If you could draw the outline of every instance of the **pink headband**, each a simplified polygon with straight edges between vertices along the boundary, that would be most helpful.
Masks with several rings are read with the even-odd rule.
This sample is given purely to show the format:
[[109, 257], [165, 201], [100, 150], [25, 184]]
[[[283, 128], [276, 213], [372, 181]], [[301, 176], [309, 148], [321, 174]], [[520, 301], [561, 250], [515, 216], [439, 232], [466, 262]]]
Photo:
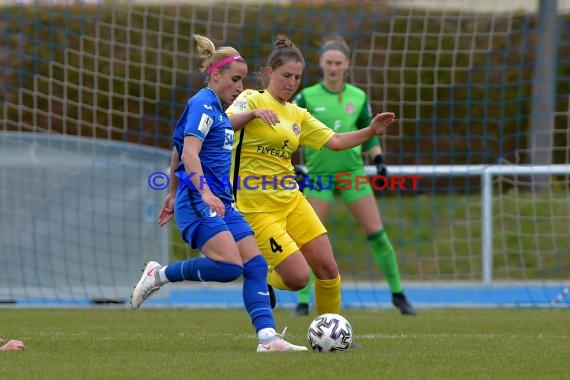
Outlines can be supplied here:
[[210, 74], [216, 69], [217, 69], [227, 64], [238, 60], [242, 58], [241, 57], [240, 55], [233, 55], [228, 57], [227, 57], [214, 64], [213, 64], [206, 69], [207, 73]]

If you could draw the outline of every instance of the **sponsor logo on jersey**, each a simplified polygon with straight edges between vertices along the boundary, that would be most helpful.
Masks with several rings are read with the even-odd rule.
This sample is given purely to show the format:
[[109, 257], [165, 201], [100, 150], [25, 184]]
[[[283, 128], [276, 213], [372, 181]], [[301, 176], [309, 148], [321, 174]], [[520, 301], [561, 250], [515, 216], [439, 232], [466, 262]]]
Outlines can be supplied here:
[[335, 132], [339, 130], [341, 128], [342, 124], [341, 120], [335, 120], [333, 127], [333, 129]]
[[270, 146], [262, 146], [258, 145], [256, 151], [258, 154], [267, 155], [280, 158], [290, 159], [290, 156], [288, 152], [284, 150], [275, 148], [276, 147]]
[[225, 135], [223, 149], [232, 150], [234, 141], [234, 133], [233, 129], [225, 129]]

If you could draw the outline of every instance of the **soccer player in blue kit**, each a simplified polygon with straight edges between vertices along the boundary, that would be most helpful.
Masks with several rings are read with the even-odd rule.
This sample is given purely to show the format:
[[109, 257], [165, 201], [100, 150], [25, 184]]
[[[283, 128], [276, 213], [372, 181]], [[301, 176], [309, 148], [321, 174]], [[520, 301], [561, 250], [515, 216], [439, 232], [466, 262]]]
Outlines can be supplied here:
[[[170, 168], [170, 187], [159, 216], [159, 224], [164, 227], [175, 215], [177, 226], [185, 241], [194, 248], [198, 248], [203, 256], [169, 264], [164, 266], [155, 261], [149, 261], [143, 270], [142, 276], [132, 293], [131, 302], [132, 309], [138, 309], [144, 301], [168, 282], [192, 281], [209, 282], [231, 282], [243, 275], [243, 301], [259, 339], [257, 352], [307, 351], [307, 347], [294, 345], [284, 340], [282, 334], [277, 334], [267, 284], [268, 264], [258, 247], [251, 228], [234, 206], [231, 187], [229, 179], [234, 133], [232, 126], [224, 110], [243, 91], [243, 81], [247, 74], [247, 65], [236, 49], [229, 47], [216, 48], [212, 41], [202, 35], [193, 35], [197, 42], [197, 50], [203, 58], [202, 69], [208, 74], [207, 87], [202, 89], [188, 101], [187, 105], [175, 128], [173, 135], [174, 144]], [[264, 110], [257, 116], [264, 119]]]

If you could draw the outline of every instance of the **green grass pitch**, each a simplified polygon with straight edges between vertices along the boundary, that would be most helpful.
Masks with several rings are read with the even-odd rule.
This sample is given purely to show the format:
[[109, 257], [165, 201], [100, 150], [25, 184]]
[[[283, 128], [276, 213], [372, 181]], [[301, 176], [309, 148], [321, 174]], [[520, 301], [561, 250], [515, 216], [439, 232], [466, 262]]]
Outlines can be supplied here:
[[[363, 348], [343, 353], [255, 353], [257, 340], [245, 311], [236, 309], [197, 310], [187, 309], [152, 309], [144, 308], [135, 312], [127, 309], [0, 309], [0, 337], [23, 339], [27, 346], [24, 352], [0, 352], [0, 378], [10, 379], [315, 379], [567, 379], [570, 375], [570, 363], [568, 359], [570, 310], [566, 309], [420, 309], [418, 317], [402, 317], [394, 310], [346, 310], [342, 312], [352, 324], [356, 340]], [[312, 317], [294, 317], [290, 310], [276, 310], [278, 329], [288, 326], [287, 338], [295, 343], [306, 343], [305, 333]]]

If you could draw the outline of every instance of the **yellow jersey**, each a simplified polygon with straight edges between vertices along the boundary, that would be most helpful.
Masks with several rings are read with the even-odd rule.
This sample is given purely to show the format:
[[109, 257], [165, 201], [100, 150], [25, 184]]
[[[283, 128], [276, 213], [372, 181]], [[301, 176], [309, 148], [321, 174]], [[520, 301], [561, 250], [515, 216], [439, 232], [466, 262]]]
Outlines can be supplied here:
[[231, 181], [238, 210], [245, 213], [274, 211], [290, 204], [296, 197], [302, 196], [294, 179], [291, 156], [301, 146], [306, 146], [319, 151], [334, 134], [333, 130], [311, 115], [307, 110], [292, 103], [280, 103], [267, 91], [245, 90], [226, 111], [228, 116], [257, 109], [271, 109], [278, 115], [279, 124], [272, 126], [257, 118], [252, 120], [236, 133], [232, 153]]

